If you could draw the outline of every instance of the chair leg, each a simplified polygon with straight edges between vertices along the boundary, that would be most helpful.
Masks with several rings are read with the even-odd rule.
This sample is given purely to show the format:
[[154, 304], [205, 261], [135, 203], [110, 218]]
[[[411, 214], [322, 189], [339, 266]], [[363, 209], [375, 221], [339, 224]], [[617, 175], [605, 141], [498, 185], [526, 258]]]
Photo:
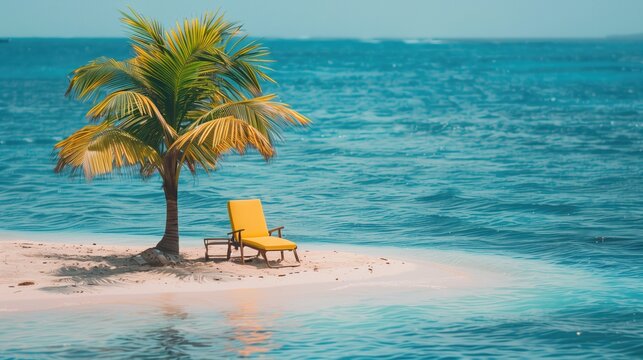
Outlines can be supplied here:
[[207, 261], [209, 260], [208, 247], [209, 246], [205, 245], [205, 260]]
[[293, 249], [293, 251], [295, 258], [297, 262], [300, 262], [300, 260], [298, 256], [297, 251], [296, 249]]
[[284, 251], [281, 251], [281, 261], [284, 261]]
[[261, 251], [261, 255], [262, 255], [266, 263], [266, 264], [269, 268], [273, 268], [272, 267], [269, 263], [268, 259], [267, 258], [266, 251]]
[[230, 260], [231, 254], [231, 243], [229, 240], [227, 250], [227, 260]]
[[245, 264], [244, 253], [243, 248], [244, 250], [244, 247], [241, 243], [240, 247], [241, 261], [242, 264]]

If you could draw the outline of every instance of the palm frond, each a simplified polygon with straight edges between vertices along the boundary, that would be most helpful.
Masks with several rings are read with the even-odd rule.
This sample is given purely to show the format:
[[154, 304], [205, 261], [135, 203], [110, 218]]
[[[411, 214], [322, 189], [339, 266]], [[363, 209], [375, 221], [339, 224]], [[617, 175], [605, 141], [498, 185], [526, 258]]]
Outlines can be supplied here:
[[165, 33], [165, 43], [170, 52], [183, 62], [187, 62], [191, 58], [197, 55], [201, 51], [207, 50], [214, 47], [232, 34], [236, 33], [238, 26], [224, 20], [222, 16], [210, 13], [205, 13], [200, 19], [196, 18], [189, 20], [184, 20], [183, 25], [179, 24], [174, 28]]
[[164, 33], [163, 26], [158, 21], [146, 18], [135, 11], [131, 7], [128, 12], [121, 11], [122, 16], [121, 20], [131, 32], [130, 39], [137, 45], [146, 48], [153, 48], [162, 49], [164, 45], [164, 39], [163, 35]]
[[104, 57], [91, 61], [86, 65], [84, 65], [73, 71], [68, 88], [65, 95], [70, 95], [80, 100], [94, 100], [106, 93], [114, 91], [130, 90], [141, 86], [140, 80], [136, 76], [135, 71], [129, 61], [119, 61], [109, 58]]
[[241, 91], [242, 97], [250, 97], [262, 95], [261, 81], [264, 80], [271, 82], [275, 81], [266, 73], [270, 70], [265, 64], [272, 62], [268, 58], [269, 53], [267, 49], [256, 43], [247, 41], [245, 36], [237, 38], [229, 38], [223, 43], [221, 47], [213, 48], [203, 54], [201, 58], [209, 63], [216, 75], [217, 79], [235, 99], [240, 99], [236, 94]]
[[135, 91], [118, 91], [109, 94], [88, 111], [87, 116], [94, 119], [110, 117], [119, 119], [134, 115], [134, 119], [147, 116], [156, 119], [166, 133], [169, 139], [167, 141], [168, 145], [177, 136], [177, 132], [168, 124], [159, 110], [151, 99], [146, 96]]
[[256, 149], [264, 158], [268, 159], [274, 155], [274, 150], [268, 138], [262, 134], [255, 128], [244, 121], [235, 118], [230, 116], [209, 120], [189, 130], [180, 136], [175, 142], [170, 150], [176, 150], [183, 153], [183, 161], [192, 161], [200, 163], [206, 170], [213, 169], [217, 159], [222, 155], [232, 150], [236, 150], [238, 153], [243, 154], [246, 148], [251, 147]]
[[309, 119], [301, 114], [291, 109], [288, 105], [278, 102], [272, 101], [277, 97], [273, 94], [266, 95], [244, 100], [226, 102], [219, 104], [211, 104], [210, 108], [203, 111], [191, 113], [196, 119], [190, 127], [195, 127], [202, 123], [210, 120], [227, 116], [231, 116], [244, 121], [256, 129], [263, 135], [269, 138], [279, 137], [278, 130], [284, 126], [301, 125], [306, 125], [310, 123]]
[[109, 173], [115, 168], [137, 165], [144, 167], [154, 167], [159, 168], [161, 164], [161, 159], [158, 153], [152, 148], [125, 131], [115, 127], [108, 122], [96, 125], [88, 125], [80, 129], [66, 139], [56, 144], [59, 159], [55, 171], [59, 172], [68, 167], [74, 171], [81, 168], [86, 178], [90, 179], [94, 176]]

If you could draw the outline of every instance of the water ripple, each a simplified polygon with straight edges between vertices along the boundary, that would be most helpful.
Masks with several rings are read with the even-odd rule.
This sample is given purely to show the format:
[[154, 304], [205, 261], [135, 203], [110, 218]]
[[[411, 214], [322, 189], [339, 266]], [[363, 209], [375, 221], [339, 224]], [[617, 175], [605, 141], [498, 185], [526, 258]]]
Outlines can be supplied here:
[[[262, 197], [270, 224], [286, 226], [286, 235], [300, 242], [328, 242], [401, 247], [455, 249], [547, 260], [560, 265], [625, 279], [643, 278], [643, 166], [643, 49], [638, 42], [596, 41], [553, 41], [406, 43], [398, 41], [304, 41], [268, 40], [275, 58], [276, 78], [281, 99], [314, 119], [312, 128], [286, 131], [286, 143], [278, 145], [278, 156], [267, 165], [257, 156], [229, 156], [216, 173], [195, 179], [186, 174], [180, 181], [180, 233], [191, 238], [227, 233], [226, 199]], [[19, 39], [0, 46], [0, 211], [4, 230], [162, 235], [165, 205], [158, 177], [145, 182], [113, 175], [89, 183], [53, 174], [52, 145], [86, 123], [83, 116], [89, 106], [63, 98], [69, 71], [100, 55], [128, 57], [127, 44], [121, 40], [67, 40]], [[397, 353], [385, 336], [360, 338], [346, 329], [341, 337], [319, 338], [316, 347], [338, 357], [346, 356], [335, 349], [351, 346], [363, 350], [355, 356], [398, 357], [402, 348], [409, 357], [440, 356], [502, 357], [525, 345], [534, 351], [531, 356], [574, 355], [575, 349], [588, 349], [597, 341], [608, 349], [625, 348], [624, 354], [641, 353], [641, 347], [634, 342], [640, 308], [634, 311], [624, 302], [610, 302], [611, 311], [600, 312], [601, 294], [586, 293], [581, 305], [567, 307], [547, 322], [537, 318], [462, 320], [447, 324], [425, 309], [365, 313], [373, 318], [347, 321], [354, 331], [372, 326], [400, 341]], [[349, 310], [341, 310], [343, 318], [309, 319], [330, 330], [353, 316]], [[51, 353], [83, 357], [89, 354], [60, 346]], [[312, 347], [303, 336], [292, 353]], [[403, 319], [404, 329], [390, 327], [398, 315]], [[556, 338], [566, 339], [554, 348], [548, 342]], [[495, 344], [498, 353], [489, 353], [489, 343]], [[600, 324], [612, 322], [607, 334]], [[184, 356], [179, 345], [175, 356]], [[522, 337], [525, 343], [510, 341]]]

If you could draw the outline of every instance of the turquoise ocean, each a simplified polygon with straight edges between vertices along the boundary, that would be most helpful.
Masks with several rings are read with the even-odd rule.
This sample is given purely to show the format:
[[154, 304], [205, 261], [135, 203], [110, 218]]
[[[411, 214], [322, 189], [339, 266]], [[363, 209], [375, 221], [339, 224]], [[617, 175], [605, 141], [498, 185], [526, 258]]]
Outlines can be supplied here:
[[[228, 155], [217, 171], [194, 178], [185, 172], [179, 189], [180, 227], [183, 245], [197, 246], [202, 236], [224, 235], [229, 226], [225, 206], [227, 199], [261, 197], [270, 225], [286, 225], [286, 235], [302, 246], [350, 246], [354, 249], [397, 251], [429, 259], [436, 256], [462, 264], [476, 263], [514, 277], [514, 286], [444, 298], [423, 293], [380, 302], [370, 298], [280, 313], [260, 311], [240, 320], [220, 309], [182, 309], [179, 316], [151, 307], [106, 308], [101, 311], [67, 310], [0, 314], [0, 358], [199, 358], [246, 356], [264, 358], [545, 358], [643, 358], [643, 42], [608, 40], [412, 40], [267, 40], [263, 41], [272, 51], [275, 84], [265, 87], [314, 121], [308, 129], [286, 129], [275, 158], [266, 163], [256, 154]], [[42, 240], [101, 236], [119, 244], [153, 245], [163, 232], [165, 203], [159, 181], [115, 175], [91, 181], [54, 174], [53, 145], [87, 122], [83, 115], [90, 106], [64, 97], [70, 71], [98, 56], [125, 58], [130, 55], [126, 39], [16, 39], [0, 45], [0, 235], [28, 234]], [[250, 336], [238, 322], [263, 323], [252, 349], [241, 353], [238, 337]]]

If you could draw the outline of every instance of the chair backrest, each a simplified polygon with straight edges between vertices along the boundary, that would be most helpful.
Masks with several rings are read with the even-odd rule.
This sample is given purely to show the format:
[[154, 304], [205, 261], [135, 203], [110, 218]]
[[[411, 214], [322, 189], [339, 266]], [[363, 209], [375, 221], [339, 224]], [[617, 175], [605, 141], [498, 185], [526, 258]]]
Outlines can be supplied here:
[[261, 201], [258, 199], [249, 199], [247, 200], [230, 200], [227, 205], [232, 231], [243, 229], [245, 230], [241, 234], [243, 238], [268, 236], [268, 230], [263, 211]]

